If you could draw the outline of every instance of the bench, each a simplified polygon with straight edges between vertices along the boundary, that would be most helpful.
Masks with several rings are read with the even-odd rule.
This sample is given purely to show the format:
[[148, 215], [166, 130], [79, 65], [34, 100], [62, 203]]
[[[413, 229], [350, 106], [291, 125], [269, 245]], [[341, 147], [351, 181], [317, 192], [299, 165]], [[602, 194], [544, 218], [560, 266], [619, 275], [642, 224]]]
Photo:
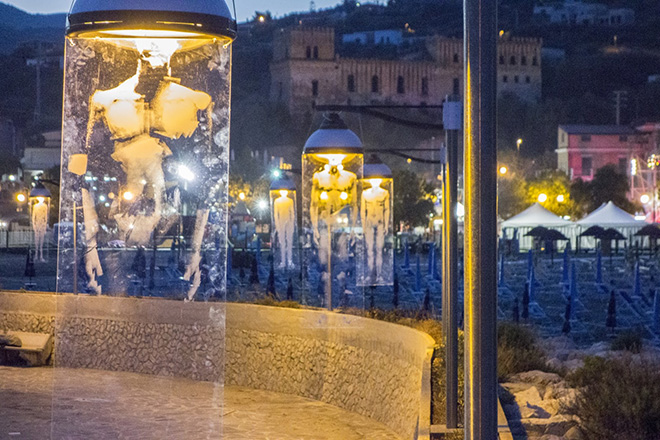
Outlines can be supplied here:
[[53, 337], [49, 334], [9, 331], [8, 334], [18, 337], [22, 343], [22, 347], [6, 346], [0, 346], [0, 357], [1, 363], [6, 364], [15, 365], [38, 366], [45, 365], [52, 352], [53, 344]]

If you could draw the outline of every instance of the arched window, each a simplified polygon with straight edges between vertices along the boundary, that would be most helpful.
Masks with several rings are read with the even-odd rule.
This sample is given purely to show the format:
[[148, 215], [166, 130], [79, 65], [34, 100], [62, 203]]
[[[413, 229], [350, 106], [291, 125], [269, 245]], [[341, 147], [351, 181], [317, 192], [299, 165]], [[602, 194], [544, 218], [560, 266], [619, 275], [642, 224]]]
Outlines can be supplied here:
[[379, 85], [379, 77], [376, 75], [374, 75], [371, 80], [371, 92], [374, 93], [379, 93], [380, 90]]
[[397, 81], [397, 93], [400, 94], [404, 94], [405, 92], [405, 88], [404, 77], [402, 76], [398, 76]]
[[313, 80], [312, 83], [312, 94], [314, 97], [318, 96], [318, 82], [317, 80]]
[[313, 53], [313, 57], [314, 59], [318, 59], [319, 57], [319, 53], [318, 46], [314, 46]]
[[453, 57], [453, 61], [454, 63], [458, 63], [459, 61], [459, 57], [458, 53], [454, 53]]
[[500, 65], [504, 65], [505, 63], [505, 57], [502, 55], [500, 55], [499, 58], [499, 63]]
[[537, 66], [538, 64], [538, 59], [535, 55], [532, 60], [532, 64], [533, 66]]
[[311, 48], [312, 47], [308, 46], [306, 48], [306, 58], [309, 59], [311, 58]]
[[526, 56], [522, 55], [524, 56], [521, 56], [521, 65], [527, 65], [527, 60]]
[[516, 65], [516, 58], [515, 56], [511, 56], [510, 60], [510, 64], [512, 65]]
[[423, 77], [422, 79], [421, 86], [421, 94], [424, 96], [428, 96], [429, 94], [429, 82], [427, 77]]
[[348, 75], [347, 82], [347, 86], [348, 92], [355, 92], [356, 90], [355, 83], [355, 79], [354, 75], [350, 74], [352, 75]]

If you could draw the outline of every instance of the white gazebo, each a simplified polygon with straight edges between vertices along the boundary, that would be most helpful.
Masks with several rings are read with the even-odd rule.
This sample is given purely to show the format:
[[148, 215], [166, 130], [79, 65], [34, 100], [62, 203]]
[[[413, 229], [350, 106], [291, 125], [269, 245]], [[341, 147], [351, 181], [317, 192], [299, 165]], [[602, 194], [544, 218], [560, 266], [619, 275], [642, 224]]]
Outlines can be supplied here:
[[[583, 232], [590, 227], [595, 226], [599, 226], [606, 229], [612, 228], [617, 230], [629, 240], [633, 238], [635, 233], [647, 224], [642, 220], [636, 220], [633, 215], [616, 206], [612, 201], [604, 204], [580, 220], [576, 222], [577, 229], [576, 233], [578, 237]], [[588, 243], [587, 247], [595, 248], [595, 240], [591, 237], [584, 238]]]
[[[519, 241], [520, 250], [525, 250], [532, 249], [533, 245], [533, 241], [532, 237], [526, 237], [525, 234], [535, 227], [540, 226], [557, 230], [572, 240], [574, 233], [573, 223], [558, 216], [548, 210], [538, 203], [535, 203], [520, 213], [502, 222], [500, 226], [503, 237], [508, 238], [513, 238], [513, 234], [516, 234]], [[517, 231], [509, 233], [508, 230]]]

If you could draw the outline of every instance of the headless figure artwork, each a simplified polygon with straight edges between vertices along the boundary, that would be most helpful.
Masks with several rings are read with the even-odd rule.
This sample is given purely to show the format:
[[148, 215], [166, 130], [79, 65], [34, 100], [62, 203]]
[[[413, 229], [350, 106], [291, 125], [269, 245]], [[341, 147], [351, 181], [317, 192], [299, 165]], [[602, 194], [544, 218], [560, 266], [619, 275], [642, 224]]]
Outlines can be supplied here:
[[[165, 142], [169, 139], [190, 138], [199, 126], [198, 112], [204, 110], [211, 111], [212, 99], [207, 93], [191, 89], [180, 84], [180, 80], [171, 76], [169, 61], [177, 46], [173, 46], [167, 50], [155, 51], [151, 48], [137, 48], [140, 53], [136, 74], [112, 89], [97, 91], [91, 96], [86, 146], [90, 149], [90, 138], [96, 124], [101, 120], [110, 132], [114, 145], [113, 160], [120, 163], [126, 177], [125, 182], [110, 208], [110, 215], [116, 222], [120, 235], [128, 245], [146, 246], [159, 222], [165, 217], [173, 216], [178, 210], [178, 206], [169, 206], [166, 199], [163, 159], [173, 153]], [[83, 204], [86, 229], [93, 230], [93, 234], [86, 233], [87, 244], [86, 265], [90, 281], [88, 287], [101, 294], [96, 277], [103, 273], [96, 249], [95, 231], [99, 228], [88, 224], [88, 220], [97, 223], [91, 196], [83, 194]], [[188, 300], [192, 299], [200, 283], [201, 245], [209, 213], [208, 209], [200, 209], [197, 213], [192, 245], [193, 253], [185, 272], [184, 279], [193, 281], [188, 294]], [[173, 203], [178, 204], [176, 196]]]
[[294, 205], [294, 201], [288, 196], [289, 190], [279, 190], [280, 197], [273, 201], [273, 216], [275, 231], [280, 253], [280, 259], [279, 268], [293, 268], [293, 243], [295, 228], [296, 215]]
[[48, 214], [49, 208], [43, 197], [37, 197], [37, 203], [33, 205], [31, 218], [33, 231], [34, 232], [36, 253], [34, 256], [44, 263], [45, 260], [43, 256], [43, 247], [48, 226]]
[[[313, 228], [313, 238], [318, 251], [320, 263], [325, 266], [328, 262], [328, 254], [331, 250], [331, 230], [343, 208], [349, 206], [353, 208], [353, 214], [357, 205], [356, 189], [357, 177], [355, 173], [345, 170], [342, 163], [346, 155], [340, 154], [318, 154], [320, 158], [329, 161], [320, 170], [314, 173], [312, 181], [312, 188], [310, 208], [310, 216]], [[351, 217], [354, 226], [357, 217], [354, 213]]]
[[367, 280], [378, 281], [382, 281], [383, 252], [385, 251], [385, 238], [389, 231], [390, 211], [390, 196], [389, 192], [381, 187], [382, 179], [369, 179], [371, 187], [363, 191], [361, 203], [361, 215], [367, 252], [367, 269], [368, 267]]

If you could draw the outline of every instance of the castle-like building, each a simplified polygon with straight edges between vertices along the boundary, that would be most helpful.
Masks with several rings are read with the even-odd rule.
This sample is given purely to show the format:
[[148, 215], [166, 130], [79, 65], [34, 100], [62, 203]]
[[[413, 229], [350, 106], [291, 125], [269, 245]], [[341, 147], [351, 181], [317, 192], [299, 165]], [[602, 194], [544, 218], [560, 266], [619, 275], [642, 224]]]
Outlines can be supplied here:
[[[303, 115], [311, 112], [314, 104], [371, 104], [388, 103], [402, 105], [433, 105], [441, 103], [447, 95], [463, 93], [463, 40], [436, 36], [422, 39], [429, 56], [427, 60], [388, 60], [339, 57], [335, 48], [335, 31], [331, 28], [313, 28], [297, 27], [279, 30], [274, 38], [273, 59], [270, 66], [271, 76], [270, 97], [272, 102], [281, 102], [295, 115]], [[541, 40], [533, 38], [512, 38], [501, 36], [498, 46], [498, 94], [510, 92], [526, 100], [538, 100], [541, 96]]]

